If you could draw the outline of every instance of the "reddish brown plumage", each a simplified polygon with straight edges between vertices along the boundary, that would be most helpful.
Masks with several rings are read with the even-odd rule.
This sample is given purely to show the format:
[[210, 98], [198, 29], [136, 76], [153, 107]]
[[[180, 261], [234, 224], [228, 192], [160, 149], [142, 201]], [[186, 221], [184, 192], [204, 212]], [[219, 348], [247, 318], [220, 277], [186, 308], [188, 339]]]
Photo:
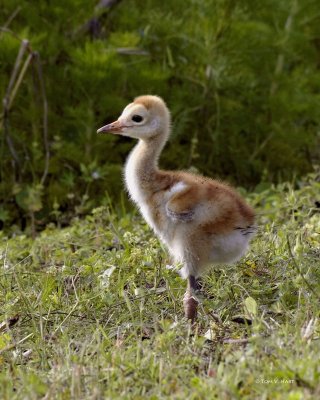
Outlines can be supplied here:
[[[241, 197], [234, 189], [227, 184], [208, 178], [184, 172], [159, 171], [159, 173], [154, 175], [152, 181], [144, 187], [149, 196], [147, 196], [147, 200], [152, 210], [157, 210], [158, 199], [162, 196], [164, 192], [169, 191], [173, 186], [179, 182], [184, 182], [188, 185], [185, 189], [173, 195], [168, 202], [168, 206], [174, 213], [182, 213], [190, 211], [199, 205], [212, 202], [219, 208], [219, 216], [215, 216], [211, 219], [198, 225], [207, 234], [225, 233], [239, 226], [245, 227], [253, 224], [255, 215], [253, 210]], [[155, 221], [161, 230], [161, 224], [158, 212], [155, 212]]]

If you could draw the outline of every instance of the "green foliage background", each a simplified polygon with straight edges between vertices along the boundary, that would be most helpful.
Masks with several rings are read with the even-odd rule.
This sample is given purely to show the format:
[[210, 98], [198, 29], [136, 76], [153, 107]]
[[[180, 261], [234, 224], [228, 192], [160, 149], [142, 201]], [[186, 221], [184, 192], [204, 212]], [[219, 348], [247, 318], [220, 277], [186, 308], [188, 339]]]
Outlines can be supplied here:
[[[84, 213], [109, 198], [119, 199], [122, 186], [120, 178], [122, 165], [132, 143], [126, 139], [95, 135], [96, 128], [116, 118], [126, 104], [139, 94], [149, 93], [163, 95], [172, 111], [174, 124], [172, 137], [162, 159], [162, 165], [167, 168], [196, 168], [208, 175], [226, 178], [244, 186], [253, 187], [262, 182], [286, 180], [311, 170], [319, 155], [320, 89], [320, 30], [319, 5], [316, 0], [263, 0], [256, 2], [245, 0], [177, 0], [173, 2], [126, 0], [95, 3], [81, 0], [47, 1], [1, 0], [0, 35], [0, 96], [5, 96], [22, 38], [28, 39], [31, 48], [25, 52], [23, 63], [29, 53], [33, 56], [23, 76], [10, 110], [1, 114], [0, 188], [1, 194], [0, 219], [5, 226], [29, 218], [35, 223], [41, 224], [51, 220], [66, 224], [72, 215]], [[42, 79], [48, 103], [48, 123], [44, 116], [44, 98], [41, 89]], [[45, 156], [48, 149], [50, 153], [49, 168], [45, 174]], [[35, 52], [40, 54], [42, 75], [39, 70]]]

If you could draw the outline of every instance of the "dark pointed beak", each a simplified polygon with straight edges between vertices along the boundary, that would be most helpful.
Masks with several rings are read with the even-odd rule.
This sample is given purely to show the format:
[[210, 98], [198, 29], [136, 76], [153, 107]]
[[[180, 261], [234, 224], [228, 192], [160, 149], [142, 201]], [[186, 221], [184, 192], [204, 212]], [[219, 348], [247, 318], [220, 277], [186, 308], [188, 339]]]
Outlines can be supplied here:
[[118, 120], [114, 122], [104, 126], [98, 129], [97, 132], [98, 133], [108, 132], [113, 133], [118, 133], [122, 131], [123, 126], [124, 127]]

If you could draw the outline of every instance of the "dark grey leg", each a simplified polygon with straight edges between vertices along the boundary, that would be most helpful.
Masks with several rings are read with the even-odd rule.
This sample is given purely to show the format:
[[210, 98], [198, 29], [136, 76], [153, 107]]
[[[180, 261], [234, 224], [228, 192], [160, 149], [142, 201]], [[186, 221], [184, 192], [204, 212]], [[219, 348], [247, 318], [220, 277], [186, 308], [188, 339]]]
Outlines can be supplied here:
[[190, 287], [194, 292], [198, 292], [200, 289], [198, 281], [193, 275], [190, 275], [188, 278], [189, 282], [190, 283], [188, 283]]

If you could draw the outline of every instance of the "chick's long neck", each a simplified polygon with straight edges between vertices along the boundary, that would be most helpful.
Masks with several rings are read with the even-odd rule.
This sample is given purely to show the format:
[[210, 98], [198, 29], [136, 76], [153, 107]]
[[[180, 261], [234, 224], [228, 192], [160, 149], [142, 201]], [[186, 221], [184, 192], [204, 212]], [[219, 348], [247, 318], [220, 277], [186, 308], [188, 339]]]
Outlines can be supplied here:
[[128, 158], [126, 165], [125, 172], [126, 181], [129, 191], [135, 201], [136, 199], [134, 193], [139, 189], [145, 194], [157, 190], [157, 181], [156, 179], [158, 171], [158, 160], [162, 150], [167, 140], [168, 135], [164, 131], [163, 133], [145, 140], [140, 139], [138, 143], [134, 148]]

